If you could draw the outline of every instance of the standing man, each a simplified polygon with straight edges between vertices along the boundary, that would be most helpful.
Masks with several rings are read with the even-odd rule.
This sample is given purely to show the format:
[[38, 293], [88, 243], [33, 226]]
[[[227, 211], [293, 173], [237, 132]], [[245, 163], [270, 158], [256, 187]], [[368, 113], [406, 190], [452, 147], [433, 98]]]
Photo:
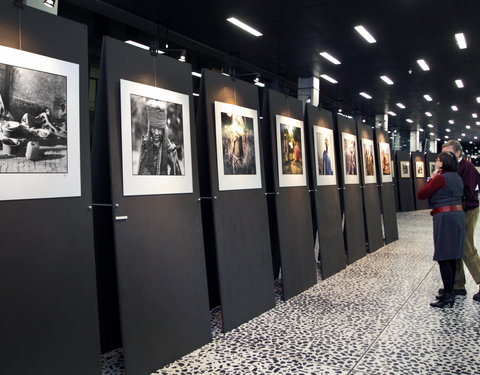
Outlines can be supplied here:
[[[457, 172], [463, 180], [464, 188], [463, 209], [464, 207], [466, 228], [465, 233], [465, 250], [463, 260], [476, 284], [480, 285], [480, 258], [477, 250], [474, 245], [474, 233], [479, 214], [479, 203], [478, 194], [480, 182], [480, 176], [473, 164], [462, 157], [462, 146], [457, 140], [451, 140], [442, 145], [442, 152], [453, 152], [457, 158], [459, 163]], [[457, 262], [454, 290], [455, 294], [460, 295], [466, 295], [465, 284], [466, 283], [462, 260]], [[473, 296], [474, 300], [480, 302], [480, 291]]]

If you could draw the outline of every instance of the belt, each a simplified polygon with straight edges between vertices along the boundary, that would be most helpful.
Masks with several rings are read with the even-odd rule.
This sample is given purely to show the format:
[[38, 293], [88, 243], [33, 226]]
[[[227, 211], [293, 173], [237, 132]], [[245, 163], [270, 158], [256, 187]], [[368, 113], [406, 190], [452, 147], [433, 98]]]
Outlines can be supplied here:
[[438, 213], [448, 212], [453, 211], [463, 211], [463, 209], [462, 205], [451, 205], [447, 206], [443, 206], [439, 207], [433, 209], [430, 213], [432, 216]]

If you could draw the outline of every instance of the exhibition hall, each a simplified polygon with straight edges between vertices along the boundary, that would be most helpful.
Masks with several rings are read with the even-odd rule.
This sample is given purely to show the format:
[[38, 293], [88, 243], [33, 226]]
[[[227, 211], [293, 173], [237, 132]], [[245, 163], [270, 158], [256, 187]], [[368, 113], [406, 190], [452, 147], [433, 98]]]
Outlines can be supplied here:
[[480, 258], [477, 252], [480, 174], [480, 48], [480, 4], [477, 0], [371, 1], [270, 0], [259, 2], [116, 0], [3, 0], [0, 5], [0, 217], [2, 241], [0, 248], [0, 374], [9, 375], [185, 375], [300, 374], [347, 375], [478, 374], [480, 367]]

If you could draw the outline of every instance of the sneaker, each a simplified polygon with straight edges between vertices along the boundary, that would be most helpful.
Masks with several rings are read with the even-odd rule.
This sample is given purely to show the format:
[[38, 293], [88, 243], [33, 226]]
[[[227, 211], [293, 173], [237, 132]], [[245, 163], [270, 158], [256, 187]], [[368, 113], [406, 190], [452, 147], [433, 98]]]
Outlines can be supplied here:
[[[466, 289], [454, 289], [453, 291], [455, 295], [465, 296], [467, 293]], [[444, 294], [444, 290], [445, 289], [441, 288], [438, 290], [438, 294]], [[480, 302], [480, 292], [479, 292], [477, 297]]]

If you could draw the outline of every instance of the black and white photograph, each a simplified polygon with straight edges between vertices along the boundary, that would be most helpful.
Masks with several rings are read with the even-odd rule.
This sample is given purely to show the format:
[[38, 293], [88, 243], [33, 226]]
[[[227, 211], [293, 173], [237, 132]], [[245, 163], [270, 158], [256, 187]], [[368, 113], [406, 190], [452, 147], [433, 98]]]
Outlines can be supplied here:
[[344, 168], [344, 172], [345, 184], [354, 184], [359, 183], [358, 166], [357, 143], [357, 137], [353, 134], [342, 132], [342, 139]]
[[257, 111], [252, 109], [221, 102], [215, 102], [215, 126], [217, 153], [217, 161], [219, 184], [219, 190], [233, 190], [262, 188], [261, 177], [259, 140]]
[[335, 169], [336, 171], [335, 156], [335, 152], [333, 138], [333, 130], [328, 128], [317, 126], [313, 126], [315, 154], [315, 164], [316, 168], [317, 185], [334, 185], [337, 183]]
[[381, 165], [381, 176], [382, 182], [391, 182], [393, 177], [394, 170], [393, 165], [391, 159], [390, 148], [390, 144], [386, 142], [378, 142], [379, 150], [379, 157]]
[[375, 162], [374, 151], [374, 147], [373, 140], [367, 139], [365, 138], [361, 140], [362, 142], [362, 151], [364, 175], [364, 179], [366, 184], [371, 183], [376, 183]]
[[408, 161], [400, 161], [400, 177], [403, 178], [410, 178], [410, 162]]
[[145, 195], [183, 193], [192, 193], [189, 99], [187, 95], [129, 81], [121, 80], [122, 140], [122, 152], [124, 188], [124, 195]]
[[63, 61], [0, 46], [0, 175], [2, 179], [2, 188], [0, 199], [20, 199], [76, 196], [81, 195], [80, 187], [79, 91], [79, 72], [78, 65]]
[[415, 177], [418, 178], [423, 178], [425, 177], [424, 162], [422, 161], [416, 161], [415, 164]]
[[306, 186], [306, 181], [305, 154], [303, 126], [303, 122], [296, 119], [284, 116], [276, 115], [277, 151], [279, 182], [279, 187], [302, 186]]

